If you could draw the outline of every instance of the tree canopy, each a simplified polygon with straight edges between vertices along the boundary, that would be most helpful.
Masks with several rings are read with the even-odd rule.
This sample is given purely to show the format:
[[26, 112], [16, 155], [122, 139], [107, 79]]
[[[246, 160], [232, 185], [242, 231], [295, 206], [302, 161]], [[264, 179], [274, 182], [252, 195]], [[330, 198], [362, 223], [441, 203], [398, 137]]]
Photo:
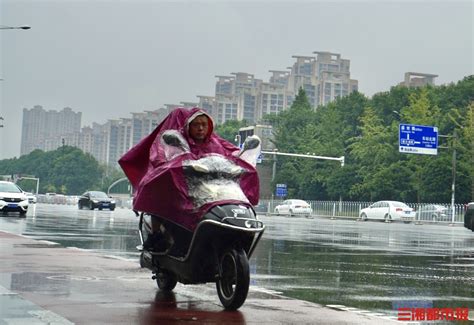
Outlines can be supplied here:
[[[300, 89], [291, 107], [277, 115], [264, 116], [265, 124], [273, 125], [274, 143], [280, 152], [311, 154], [320, 156], [345, 157], [345, 164], [342, 168], [339, 162], [278, 156], [276, 176], [273, 183], [287, 183], [289, 197], [313, 200], [336, 200], [340, 199], [360, 201], [390, 199], [411, 202], [449, 202], [451, 197], [451, 186], [453, 178], [453, 148], [456, 148], [456, 194], [456, 201], [462, 203], [474, 200], [474, 76], [469, 76], [458, 82], [441, 86], [428, 86], [420, 88], [394, 87], [389, 91], [377, 94], [370, 98], [356, 92], [314, 109], [310, 104], [304, 91]], [[64, 146], [54, 151], [46, 152], [36, 150], [19, 158], [0, 160], [0, 175], [33, 175], [40, 180], [40, 192], [54, 192], [66, 194], [79, 194], [88, 189], [106, 189], [114, 181], [124, 176], [121, 171], [100, 165], [92, 156], [72, 147]], [[436, 126], [443, 137], [439, 139], [438, 155], [434, 156], [407, 154], [398, 152], [398, 127], [399, 123]], [[229, 121], [216, 127], [216, 133], [233, 143], [239, 128], [247, 126], [246, 121]]]
[[[454, 84], [416, 88], [397, 86], [387, 92], [376, 94], [370, 99], [357, 92], [315, 109], [311, 108], [304, 91], [300, 90], [292, 106], [278, 115], [265, 116], [264, 119], [274, 127], [274, 143], [280, 152], [311, 154], [334, 157], [345, 156], [344, 168], [335, 162], [279, 156], [275, 183], [287, 183], [289, 196], [313, 200], [334, 200], [342, 198], [356, 201], [389, 199], [413, 202], [450, 202], [451, 194], [453, 148], [456, 148], [456, 202], [474, 201], [474, 77], [470, 76]], [[434, 156], [400, 153], [398, 149], [398, 127], [399, 123], [436, 126], [443, 137], [439, 139], [438, 155]]]
[[[36, 150], [27, 155], [24, 155], [19, 158], [6, 159], [0, 161], [0, 175], [33, 176], [40, 179], [39, 189], [40, 193], [51, 192], [66, 194], [79, 194], [89, 189], [103, 188], [105, 172], [104, 168], [100, 166], [96, 159], [89, 154], [85, 154], [78, 148], [67, 146], [63, 146], [54, 151], [44, 152], [40, 150]], [[27, 190], [31, 190], [31, 185], [28, 185]]]

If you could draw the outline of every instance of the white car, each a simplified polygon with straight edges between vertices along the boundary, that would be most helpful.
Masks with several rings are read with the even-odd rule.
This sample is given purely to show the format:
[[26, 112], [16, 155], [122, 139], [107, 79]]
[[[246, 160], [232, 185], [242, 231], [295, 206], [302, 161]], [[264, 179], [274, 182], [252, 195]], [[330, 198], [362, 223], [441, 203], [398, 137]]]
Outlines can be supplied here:
[[303, 200], [293, 199], [289, 199], [291, 200], [286, 200], [282, 202], [282, 204], [276, 206], [274, 210], [274, 212], [278, 215], [282, 214], [295, 215], [303, 215], [310, 216], [313, 212], [311, 205], [307, 202]]
[[24, 192], [28, 199], [29, 203], [33, 203], [33, 204], [37, 203], [37, 198], [33, 193], [29, 192]]
[[359, 216], [361, 220], [374, 219], [379, 219], [387, 221], [397, 220], [401, 220], [405, 222], [414, 221], [416, 214], [414, 210], [403, 202], [395, 201], [379, 201], [374, 203], [368, 207], [360, 210]]
[[14, 183], [6, 181], [0, 181], [0, 209], [3, 213], [14, 212], [19, 212], [21, 217], [26, 216], [29, 204], [28, 199], [26, 195], [21, 188]]

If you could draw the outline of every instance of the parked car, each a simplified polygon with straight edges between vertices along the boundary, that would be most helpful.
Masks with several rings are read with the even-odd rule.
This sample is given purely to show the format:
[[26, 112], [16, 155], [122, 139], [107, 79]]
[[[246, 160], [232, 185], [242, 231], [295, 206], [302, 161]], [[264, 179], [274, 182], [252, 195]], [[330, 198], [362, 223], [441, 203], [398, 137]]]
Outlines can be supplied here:
[[274, 212], [278, 215], [282, 214], [295, 215], [303, 215], [310, 216], [313, 212], [311, 205], [307, 202], [303, 200], [295, 199], [289, 199], [291, 200], [286, 200], [282, 202], [282, 204], [276, 206], [274, 210]]
[[438, 221], [452, 221], [452, 210], [448, 207], [442, 205], [432, 204], [427, 204], [429, 205], [424, 205], [419, 208], [416, 212], [417, 220], [424, 220], [437, 222]]
[[116, 204], [115, 200], [110, 197], [105, 193], [100, 191], [88, 191], [84, 193], [79, 197], [78, 204], [78, 208], [81, 209], [86, 208], [92, 210], [96, 209], [96, 208], [100, 210], [104, 209], [108, 209], [111, 211], [115, 210]]
[[0, 209], [3, 213], [14, 212], [19, 212], [21, 217], [25, 217], [28, 209], [29, 204], [27, 197], [23, 191], [19, 186], [14, 183], [6, 181], [0, 181]]
[[36, 204], [37, 202], [37, 198], [33, 193], [29, 192], [25, 192], [25, 194], [27, 197], [29, 203]]
[[474, 233], [474, 202], [472, 202], [467, 204], [464, 216], [464, 227], [468, 228], [466, 229], [471, 229]]
[[397, 220], [401, 220], [405, 222], [413, 221], [416, 215], [415, 210], [402, 202], [396, 201], [390, 201], [379, 201], [374, 203], [368, 207], [361, 210], [359, 214], [360, 219], [364, 221], [368, 219], [381, 219], [387, 221]]

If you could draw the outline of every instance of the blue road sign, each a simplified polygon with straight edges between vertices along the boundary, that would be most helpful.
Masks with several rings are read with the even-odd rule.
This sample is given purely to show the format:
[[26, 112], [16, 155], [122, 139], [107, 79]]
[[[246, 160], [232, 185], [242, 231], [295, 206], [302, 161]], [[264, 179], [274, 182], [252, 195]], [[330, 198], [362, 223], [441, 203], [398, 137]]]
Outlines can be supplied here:
[[276, 196], [278, 197], [282, 197], [287, 196], [287, 184], [276, 184]]
[[404, 153], [422, 154], [433, 155], [437, 155], [438, 141], [438, 128], [433, 126], [412, 125], [408, 124], [399, 124], [399, 152]]

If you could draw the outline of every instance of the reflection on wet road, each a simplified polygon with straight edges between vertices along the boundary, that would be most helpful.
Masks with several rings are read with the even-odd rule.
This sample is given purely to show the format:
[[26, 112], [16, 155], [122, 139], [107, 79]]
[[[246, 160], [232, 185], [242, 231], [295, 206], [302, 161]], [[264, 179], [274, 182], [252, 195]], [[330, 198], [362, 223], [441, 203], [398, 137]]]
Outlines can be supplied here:
[[[328, 305], [342, 305], [393, 314], [399, 307], [450, 308], [467, 307], [474, 310], [474, 234], [465, 228], [442, 225], [419, 225], [398, 223], [368, 222], [341, 220], [276, 217], [260, 217], [267, 224], [267, 229], [251, 260], [251, 285], [281, 292], [287, 296]], [[135, 247], [139, 242], [137, 232], [137, 219], [130, 210], [102, 211], [79, 210], [73, 206], [45, 205], [39, 204], [28, 213], [27, 219], [20, 219], [15, 216], [0, 217], [0, 229], [33, 238], [52, 241], [67, 247], [75, 247], [97, 251], [101, 253], [139, 261]]]
[[325, 304], [338, 304], [387, 313], [400, 307], [441, 308], [474, 307], [474, 235], [465, 228], [434, 225], [422, 225], [375, 222], [364, 222], [322, 219], [315, 219], [261, 218], [267, 225], [266, 240], [261, 243], [254, 257], [256, 261], [256, 274], [253, 278], [258, 285], [282, 292], [284, 295]]

